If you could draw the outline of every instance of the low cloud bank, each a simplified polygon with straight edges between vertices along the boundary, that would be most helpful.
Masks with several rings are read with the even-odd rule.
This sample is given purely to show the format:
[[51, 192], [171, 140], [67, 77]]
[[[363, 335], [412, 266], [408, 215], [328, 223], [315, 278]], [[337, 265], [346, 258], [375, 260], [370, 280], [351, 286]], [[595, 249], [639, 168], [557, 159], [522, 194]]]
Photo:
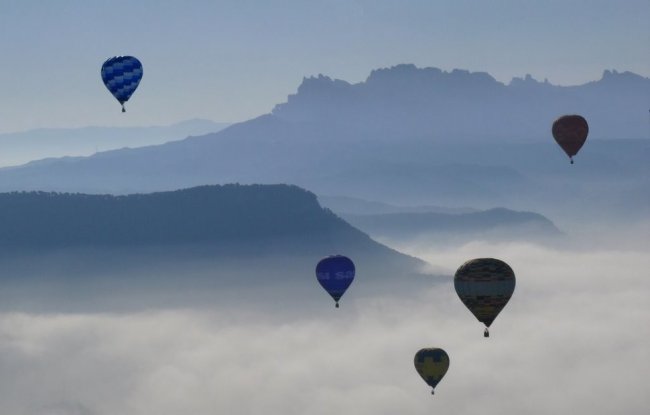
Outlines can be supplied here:
[[[645, 377], [650, 372], [649, 283], [650, 258], [644, 252], [560, 252], [531, 245], [474, 243], [446, 252], [421, 250], [413, 253], [449, 270], [450, 274], [466, 259], [489, 255], [506, 260], [514, 269], [518, 279], [514, 296], [492, 327], [492, 338], [483, 339], [481, 327], [456, 297], [451, 284], [432, 285], [431, 289], [411, 296], [362, 298], [350, 290], [341, 309], [329, 308], [291, 316], [244, 304], [237, 308], [163, 310], [126, 313], [79, 314], [1, 313], [0, 318], [0, 413], [23, 415], [123, 415], [230, 414], [410, 414], [547, 413], [642, 414], [650, 407], [650, 395]], [[452, 365], [433, 397], [416, 373], [411, 359], [419, 347], [440, 346], [449, 353]]]

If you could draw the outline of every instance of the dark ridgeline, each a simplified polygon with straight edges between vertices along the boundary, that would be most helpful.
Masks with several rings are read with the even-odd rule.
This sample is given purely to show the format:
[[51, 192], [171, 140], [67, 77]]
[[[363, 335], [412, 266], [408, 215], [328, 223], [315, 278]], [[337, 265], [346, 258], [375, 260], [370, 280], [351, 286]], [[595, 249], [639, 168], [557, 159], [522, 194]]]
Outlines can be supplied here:
[[353, 257], [380, 258], [379, 262], [403, 264], [412, 270], [421, 265], [421, 261], [404, 255], [374, 241], [319, 204], [315, 195], [298, 187], [289, 185], [248, 185], [230, 184], [221, 186], [203, 186], [175, 191], [121, 196], [38, 192], [16, 192], [0, 194], [0, 246], [3, 252], [57, 250], [69, 248], [94, 249], [116, 248], [120, 249], [161, 248], [192, 247], [211, 256], [248, 256], [269, 255], [310, 257], [314, 259], [337, 253], [345, 253]]
[[319, 205], [314, 194], [294, 186], [284, 185], [231, 185], [205, 186], [168, 192], [122, 196], [28, 192], [0, 193], [0, 256], [2, 265], [0, 299], [0, 309], [92, 310], [137, 307], [244, 302], [267, 302], [274, 306], [280, 300], [313, 303], [323, 299], [323, 306], [330, 306], [317, 284], [315, 270], [318, 261], [329, 254], [344, 254], [353, 258], [359, 269], [358, 293], [388, 292], [413, 289], [405, 280], [430, 286], [431, 279], [406, 278], [410, 275], [422, 275], [424, 262], [381, 245]]
[[324, 243], [334, 235], [348, 243], [371, 242], [366, 236], [352, 228], [331, 212], [320, 207], [315, 195], [295, 186], [281, 185], [248, 185], [231, 184], [222, 186], [204, 186], [175, 191], [121, 196], [38, 192], [16, 192], [0, 194], [0, 245], [6, 248], [18, 248], [90, 246], [152, 245], [201, 244], [230, 245], [247, 244], [272, 239], [279, 243], [296, 239], [298, 243]]

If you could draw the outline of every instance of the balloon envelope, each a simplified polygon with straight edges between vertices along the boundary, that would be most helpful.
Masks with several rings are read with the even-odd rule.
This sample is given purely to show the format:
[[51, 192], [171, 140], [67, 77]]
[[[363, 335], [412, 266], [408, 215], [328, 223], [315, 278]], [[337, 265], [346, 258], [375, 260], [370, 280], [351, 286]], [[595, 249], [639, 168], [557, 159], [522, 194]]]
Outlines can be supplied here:
[[415, 369], [425, 382], [433, 389], [434, 389], [447, 372], [449, 365], [449, 357], [443, 349], [437, 348], [425, 348], [418, 351], [415, 355], [414, 361]]
[[355, 267], [353, 262], [347, 257], [340, 255], [325, 257], [317, 265], [316, 270], [316, 274], [318, 281], [321, 285], [332, 297], [335, 301], [338, 308], [338, 302], [354, 279], [355, 273]]
[[559, 145], [572, 160], [572, 157], [576, 155], [585, 142], [589, 131], [588, 123], [581, 115], [566, 115], [559, 118], [553, 123], [552, 130], [553, 137]]
[[142, 64], [137, 58], [130, 56], [119, 56], [108, 59], [104, 62], [101, 69], [101, 76], [104, 83], [107, 88], [123, 107], [124, 103], [128, 101], [138, 86], [142, 78], [143, 72]]
[[500, 260], [492, 258], [478, 258], [466, 262], [457, 269], [454, 279], [454, 283], [456, 291], [461, 300], [479, 321], [489, 327], [500, 312], [505, 306], [513, 294], [515, 286], [515, 274], [509, 265]]

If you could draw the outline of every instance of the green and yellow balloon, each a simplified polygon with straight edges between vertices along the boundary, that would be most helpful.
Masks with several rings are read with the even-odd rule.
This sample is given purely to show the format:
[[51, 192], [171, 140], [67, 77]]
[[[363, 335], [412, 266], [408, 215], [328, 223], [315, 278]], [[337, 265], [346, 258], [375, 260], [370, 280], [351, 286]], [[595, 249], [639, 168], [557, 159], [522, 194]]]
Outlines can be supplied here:
[[415, 369], [422, 378], [432, 389], [430, 394], [434, 394], [435, 388], [443, 377], [444, 377], [449, 367], [449, 357], [443, 349], [437, 348], [424, 348], [415, 353], [414, 361]]

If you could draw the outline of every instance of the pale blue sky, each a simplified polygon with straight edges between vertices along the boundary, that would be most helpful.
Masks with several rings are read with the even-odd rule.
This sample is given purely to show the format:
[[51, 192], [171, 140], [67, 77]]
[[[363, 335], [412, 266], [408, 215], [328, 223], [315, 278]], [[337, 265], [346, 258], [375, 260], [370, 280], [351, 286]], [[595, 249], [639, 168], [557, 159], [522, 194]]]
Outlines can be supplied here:
[[[528, 73], [556, 84], [571, 85], [599, 79], [604, 69], [630, 70], [650, 77], [650, 0], [438, 0], [331, 0], [123, 1], [62, 0], [56, 1], [0, 0], [0, 41], [2, 93], [0, 104], [0, 132], [46, 127], [66, 127], [92, 125], [140, 125], [165, 124], [196, 117], [232, 122], [244, 120], [268, 112], [295, 90], [304, 76], [323, 74], [353, 82], [363, 81], [372, 69], [406, 63], [445, 69], [459, 68], [488, 72], [503, 82]], [[104, 59], [116, 55], [135, 55], [144, 63], [144, 79], [123, 114], [100, 80], [99, 69]]]

